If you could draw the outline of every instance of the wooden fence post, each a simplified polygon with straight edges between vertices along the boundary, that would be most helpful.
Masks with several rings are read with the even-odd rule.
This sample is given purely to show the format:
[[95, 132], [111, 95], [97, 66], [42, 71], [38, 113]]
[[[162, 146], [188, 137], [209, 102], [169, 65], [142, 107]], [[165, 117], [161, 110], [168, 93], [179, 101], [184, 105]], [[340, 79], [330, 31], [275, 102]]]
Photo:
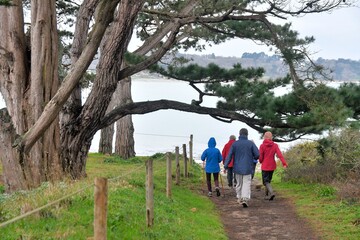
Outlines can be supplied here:
[[153, 176], [153, 161], [152, 159], [148, 159], [146, 163], [146, 222], [148, 227], [152, 227], [154, 223], [154, 198], [153, 191], [154, 193]]
[[171, 157], [171, 153], [169, 152], [168, 151], [166, 155], [167, 157], [167, 166], [166, 183], [166, 194], [168, 198], [171, 198], [172, 192], [171, 194], [172, 176], [172, 170]]
[[94, 200], [94, 240], [106, 240], [107, 238], [107, 179], [105, 178], [95, 178]]
[[187, 161], [186, 148], [186, 144], [183, 144], [183, 150], [184, 166], [184, 177], [187, 178], [188, 176]]
[[190, 165], [194, 164], [193, 163], [193, 136], [191, 133], [190, 137], [189, 146], [189, 157]]
[[179, 185], [180, 183], [180, 170], [179, 155], [179, 148], [180, 147], [176, 146], [175, 151], [175, 155], [176, 171], [176, 185]]

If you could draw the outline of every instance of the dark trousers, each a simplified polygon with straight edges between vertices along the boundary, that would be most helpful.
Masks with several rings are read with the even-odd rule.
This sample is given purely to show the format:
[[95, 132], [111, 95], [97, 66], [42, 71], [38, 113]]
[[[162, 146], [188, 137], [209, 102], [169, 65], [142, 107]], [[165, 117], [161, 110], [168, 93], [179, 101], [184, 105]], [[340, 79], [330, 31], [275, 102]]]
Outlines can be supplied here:
[[231, 187], [233, 186], [233, 181], [235, 180], [233, 171], [233, 167], [228, 167], [227, 172], [227, 176], [228, 186]]
[[[211, 175], [212, 173], [210, 173], [206, 172], [206, 176], [208, 191], [211, 192], [212, 192], [211, 179]], [[219, 187], [219, 183], [218, 179], [219, 177], [219, 173], [217, 172], [218, 173], [213, 173], [214, 178], [215, 187]]]
[[262, 180], [264, 187], [266, 184], [267, 183], [271, 183], [273, 174], [274, 171], [264, 171], [263, 169], [262, 174]]
[[252, 180], [254, 177], [257, 163], [253, 163], [252, 176]]

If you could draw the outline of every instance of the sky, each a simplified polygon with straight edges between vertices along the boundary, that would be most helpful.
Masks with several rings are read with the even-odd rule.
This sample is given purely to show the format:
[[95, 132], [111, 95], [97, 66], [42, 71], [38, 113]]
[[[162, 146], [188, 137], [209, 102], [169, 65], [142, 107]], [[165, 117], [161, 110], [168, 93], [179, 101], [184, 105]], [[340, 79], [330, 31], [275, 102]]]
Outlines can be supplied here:
[[[340, 58], [356, 60], [356, 61], [360, 60], [360, 7], [352, 7], [350, 8], [344, 8], [335, 10], [330, 13], [309, 14], [302, 17], [289, 19], [285, 22], [292, 22], [293, 30], [298, 30], [300, 37], [309, 36], [314, 36], [316, 41], [310, 45], [310, 51], [314, 54], [312, 58], [336, 59]], [[232, 40], [216, 46], [213, 46], [202, 52], [189, 51], [186, 53], [206, 54], [210, 54], [214, 53], [216, 56], [233, 57], [240, 57], [245, 52], [253, 53], [254, 52], [264, 52], [269, 55], [273, 55], [275, 53], [269, 51], [269, 48], [265, 46], [260, 46], [250, 41], [241, 40]]]

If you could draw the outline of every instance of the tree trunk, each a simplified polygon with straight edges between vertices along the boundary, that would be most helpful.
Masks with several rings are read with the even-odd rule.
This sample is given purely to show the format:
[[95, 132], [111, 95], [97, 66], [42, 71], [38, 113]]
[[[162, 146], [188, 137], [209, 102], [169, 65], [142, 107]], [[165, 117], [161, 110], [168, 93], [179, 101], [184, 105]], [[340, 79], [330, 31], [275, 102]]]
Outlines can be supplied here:
[[[113, 152], [112, 145], [113, 147], [113, 140], [115, 128], [115, 124], [114, 123], [102, 129], [101, 130], [100, 138], [99, 143], [99, 153], [108, 154], [112, 154]], [[119, 102], [121, 102], [120, 96], [121, 94], [120, 83], [118, 83], [117, 88], [114, 93], [107, 109], [106, 113], [110, 112], [112, 109], [116, 107]]]
[[116, 132], [115, 153], [124, 159], [127, 159], [135, 156], [135, 151], [134, 147], [135, 143], [133, 135], [134, 133], [134, 129], [131, 115], [127, 115], [116, 122], [116, 129], [120, 129]]
[[[119, 119], [116, 123], [116, 134], [115, 149], [115, 153], [125, 159], [135, 156], [134, 143], [135, 145], [134, 138], [134, 129], [131, 115], [128, 115]], [[119, 84], [120, 100], [120, 104], [123, 105], [132, 102], [131, 89], [131, 77], [122, 80]]]
[[[61, 157], [63, 160], [65, 170], [69, 161], [68, 161], [66, 152], [68, 151], [68, 147], [71, 143], [71, 139], [69, 138], [69, 134], [74, 128], [74, 123], [79, 116], [81, 112], [82, 106], [82, 99], [81, 88], [80, 84], [77, 84], [66, 103], [64, 105], [60, 114], [60, 120], [61, 128], [60, 132], [61, 142]], [[90, 27], [90, 23], [95, 12], [96, 7], [100, 0], [89, 0], [82, 3], [78, 11], [76, 24], [75, 26], [74, 37], [70, 52], [71, 56], [71, 67], [74, 67], [79, 58], [82, 53], [84, 48], [86, 45], [87, 37]]]
[[12, 143], [15, 139], [17, 135], [15, 129], [13, 125], [10, 117], [6, 109], [0, 109], [0, 127], [1, 131], [0, 138], [0, 148], [3, 172], [3, 180], [6, 191], [8, 192], [19, 189], [27, 189], [26, 179], [25, 175], [23, 171], [23, 167], [24, 163], [20, 160], [18, 151], [12, 147]]
[[[22, 0], [13, 1], [14, 6], [0, 9], [0, 41], [6, 54], [0, 54], [1, 68], [1, 91], [4, 97], [9, 115], [12, 119], [1, 119], [2, 123], [1, 134], [3, 143], [0, 147], [2, 154], [2, 161], [4, 169], [4, 178], [7, 190], [26, 189], [38, 186], [44, 181], [58, 180], [62, 175], [62, 169], [59, 154], [59, 123], [57, 118], [43, 134], [39, 141], [33, 147], [28, 154], [24, 154], [22, 149], [15, 149], [11, 147], [16, 137], [23, 135], [34, 123], [38, 119], [44, 108], [57, 90], [59, 85], [58, 78], [58, 41], [56, 19], [55, 2], [50, 0], [43, 1], [35, 0], [31, 1], [31, 24], [30, 47], [26, 46], [22, 5]], [[31, 58], [27, 54], [31, 52]]]
[[101, 129], [100, 139], [99, 144], [99, 148], [98, 152], [100, 153], [107, 154], [112, 154], [112, 148], [114, 132], [114, 124], [111, 124], [111, 125], [105, 128]]
[[[100, 127], [100, 120], [105, 114], [111, 100], [111, 97], [115, 91], [118, 83], [118, 76], [121, 69], [119, 63], [121, 63], [131, 37], [133, 28], [137, 14], [143, 5], [143, 1], [129, 1], [120, 1], [120, 3], [115, 18], [111, 25], [111, 32], [103, 43], [102, 50], [97, 68], [97, 74], [91, 91], [76, 120], [72, 125], [71, 131], [66, 132], [66, 136], [68, 140], [68, 146], [63, 155], [66, 160], [67, 170], [74, 179], [78, 179], [86, 176], [85, 170], [87, 154], [90, 147], [92, 138]], [[110, 14], [107, 12], [99, 12], [99, 14]]]
[[[120, 119], [116, 123], [116, 129], [115, 152], [116, 154], [125, 159], [135, 156], [134, 143], [134, 129], [131, 114]], [[111, 103], [109, 105], [107, 112], [111, 111], [115, 107], [117, 102], [120, 105], [126, 104], [132, 102], [131, 91], [131, 78], [129, 77], [124, 79], [119, 82], [116, 90], [112, 97]], [[112, 154], [112, 147], [114, 131], [114, 124], [113, 124], [101, 130], [101, 135], [99, 145], [99, 152], [106, 154]]]

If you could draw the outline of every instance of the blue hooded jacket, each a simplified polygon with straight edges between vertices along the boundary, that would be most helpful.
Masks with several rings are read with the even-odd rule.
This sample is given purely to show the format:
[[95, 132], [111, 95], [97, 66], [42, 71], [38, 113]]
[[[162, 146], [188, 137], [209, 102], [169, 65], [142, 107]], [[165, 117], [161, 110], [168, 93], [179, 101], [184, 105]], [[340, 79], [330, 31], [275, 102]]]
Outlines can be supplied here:
[[222, 157], [221, 153], [219, 149], [215, 148], [216, 144], [216, 141], [214, 137], [211, 137], [208, 142], [208, 148], [202, 153], [201, 158], [202, 161], [206, 161], [205, 171], [208, 173], [216, 173], [220, 172], [220, 167], [219, 163], [222, 161]]
[[230, 162], [232, 156], [234, 157], [234, 161], [233, 168], [234, 173], [244, 175], [248, 175], [252, 173], [253, 166], [254, 160], [259, 158], [259, 151], [257, 147], [252, 141], [248, 140], [247, 136], [241, 135], [240, 135], [239, 139], [235, 142], [233, 143], [227, 156], [224, 164], [224, 168], [227, 169]]

